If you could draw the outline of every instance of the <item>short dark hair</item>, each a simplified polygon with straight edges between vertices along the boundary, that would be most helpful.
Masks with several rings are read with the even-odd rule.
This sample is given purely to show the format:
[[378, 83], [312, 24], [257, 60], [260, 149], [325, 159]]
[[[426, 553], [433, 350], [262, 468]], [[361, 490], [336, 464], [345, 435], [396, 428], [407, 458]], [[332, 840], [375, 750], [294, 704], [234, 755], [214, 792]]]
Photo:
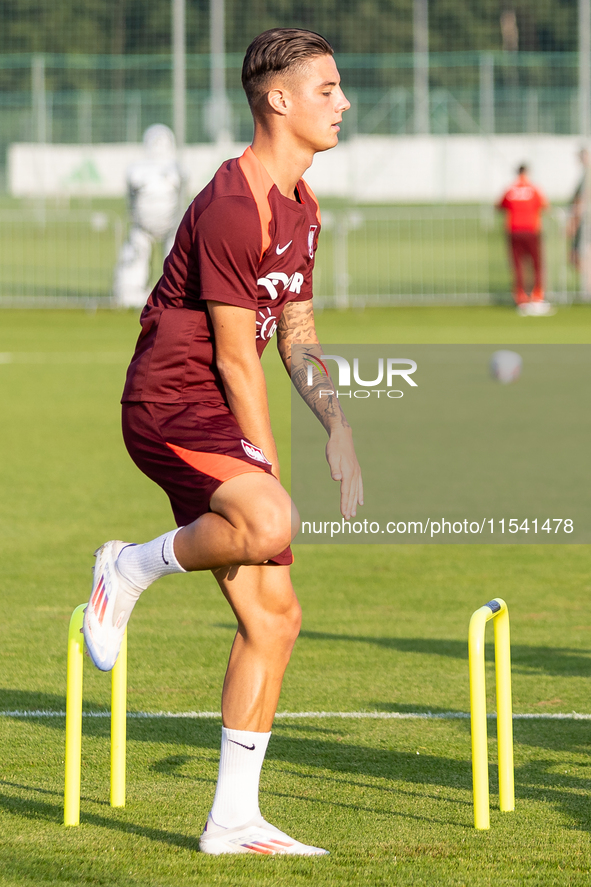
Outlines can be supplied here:
[[526, 164], [521, 164], [518, 168], [518, 174], [525, 174], [528, 170], [528, 168]]
[[251, 109], [255, 108], [263, 97], [268, 92], [270, 81], [275, 74], [303, 67], [308, 59], [319, 56], [335, 54], [333, 48], [325, 38], [315, 32], [292, 28], [277, 28], [265, 31], [253, 40], [246, 52], [242, 69], [242, 83]]

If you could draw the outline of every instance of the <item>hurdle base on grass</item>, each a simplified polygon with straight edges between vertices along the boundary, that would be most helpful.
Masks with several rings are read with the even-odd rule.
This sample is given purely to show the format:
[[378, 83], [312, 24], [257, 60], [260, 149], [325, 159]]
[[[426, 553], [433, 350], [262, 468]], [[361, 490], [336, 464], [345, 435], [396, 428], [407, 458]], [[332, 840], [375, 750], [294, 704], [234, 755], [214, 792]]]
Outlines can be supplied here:
[[[87, 604], [82, 604], [74, 610], [69, 624], [67, 662], [65, 777], [64, 796], [64, 825], [78, 827], [80, 819], [80, 798], [81, 776], [83, 676], [84, 656], [84, 641], [82, 631], [83, 615]], [[127, 633], [126, 629], [117, 661], [111, 673], [111, 746], [110, 801], [112, 807], [125, 807], [126, 751], [126, 698], [127, 676]]]

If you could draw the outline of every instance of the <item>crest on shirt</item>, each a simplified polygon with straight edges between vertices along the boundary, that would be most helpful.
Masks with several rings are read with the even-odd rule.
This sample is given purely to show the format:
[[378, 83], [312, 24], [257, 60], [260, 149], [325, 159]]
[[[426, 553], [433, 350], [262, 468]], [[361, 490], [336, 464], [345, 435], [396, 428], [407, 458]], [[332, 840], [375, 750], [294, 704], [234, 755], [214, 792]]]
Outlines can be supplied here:
[[314, 240], [316, 232], [318, 229], [318, 225], [310, 225], [308, 236], [308, 248], [309, 256], [312, 260], [314, 257]]
[[264, 454], [261, 449], [246, 441], [242, 438], [241, 443], [244, 451], [248, 457], [256, 461], [267, 464], [271, 464]]
[[257, 331], [256, 332], [256, 338], [261, 339], [264, 341], [270, 339], [275, 334], [277, 327], [277, 319], [268, 307], [258, 311], [259, 318], [256, 322]]

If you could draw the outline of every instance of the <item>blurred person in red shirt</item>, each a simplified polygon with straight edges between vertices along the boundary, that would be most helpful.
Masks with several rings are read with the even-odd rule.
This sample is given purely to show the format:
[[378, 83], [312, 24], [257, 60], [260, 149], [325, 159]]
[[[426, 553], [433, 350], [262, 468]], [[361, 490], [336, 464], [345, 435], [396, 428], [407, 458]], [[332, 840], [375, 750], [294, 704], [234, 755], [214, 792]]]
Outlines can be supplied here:
[[[497, 209], [506, 211], [506, 228], [508, 236], [509, 252], [514, 274], [514, 299], [517, 307], [521, 314], [547, 314], [550, 307], [544, 298], [541, 229], [541, 213], [548, 205], [546, 198], [531, 182], [528, 177], [528, 167], [522, 164], [518, 170], [518, 177], [496, 205]], [[530, 298], [525, 290], [524, 277], [525, 261], [529, 258], [533, 267], [534, 283]]]

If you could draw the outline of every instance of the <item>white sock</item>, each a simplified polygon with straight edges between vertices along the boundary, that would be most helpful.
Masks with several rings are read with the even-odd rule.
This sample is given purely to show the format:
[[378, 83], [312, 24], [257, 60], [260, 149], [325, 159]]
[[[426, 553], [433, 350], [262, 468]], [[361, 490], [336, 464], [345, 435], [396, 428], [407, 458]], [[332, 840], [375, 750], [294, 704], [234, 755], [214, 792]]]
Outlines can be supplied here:
[[122, 549], [116, 561], [117, 568], [123, 577], [133, 586], [138, 589], [138, 595], [157, 579], [173, 573], [186, 572], [177, 559], [174, 552], [174, 539], [180, 528], [178, 528], [144, 544], [131, 544]]
[[234, 730], [223, 727], [218, 780], [213, 804], [210, 816], [219, 827], [232, 828], [244, 825], [254, 817], [260, 815], [258, 795], [260, 774], [271, 733], [265, 733]]
[[175, 557], [173, 541], [180, 527], [144, 544], [131, 544], [122, 549], [116, 561], [117, 570], [126, 581], [126, 587], [122, 587], [117, 600], [117, 610], [113, 614], [113, 623], [121, 625], [127, 623], [132, 610], [143, 591], [158, 578], [173, 573], [186, 572]]

